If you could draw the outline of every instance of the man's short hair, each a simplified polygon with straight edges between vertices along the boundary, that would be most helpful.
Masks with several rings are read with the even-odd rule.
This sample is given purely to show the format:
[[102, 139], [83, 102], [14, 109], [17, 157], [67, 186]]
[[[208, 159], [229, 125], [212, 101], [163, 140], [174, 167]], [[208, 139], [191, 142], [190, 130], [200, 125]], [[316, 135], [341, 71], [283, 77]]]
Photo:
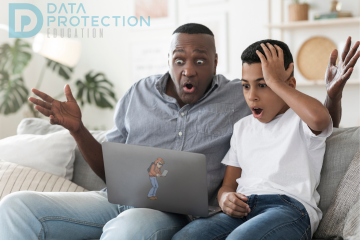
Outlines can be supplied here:
[[[293, 57], [289, 48], [287, 44], [281, 41], [273, 40], [269, 39], [265, 39], [254, 43], [252, 44], [244, 50], [241, 56], [242, 64], [246, 63], [250, 65], [250, 64], [255, 63], [261, 63], [260, 59], [256, 53], [256, 50], [259, 50], [266, 58], [266, 56], [260, 44], [263, 43], [266, 45], [266, 43], [270, 43], [271, 45], [275, 45], [275, 44], [280, 47], [283, 51], [284, 59], [284, 64], [285, 70], [287, 70], [289, 66], [293, 61]], [[294, 74], [294, 70], [291, 75], [291, 78]]]
[[173, 33], [173, 34], [178, 33], [196, 34], [207, 34], [213, 36], [214, 36], [213, 32], [207, 27], [201, 24], [195, 23], [188, 23], [178, 27]]

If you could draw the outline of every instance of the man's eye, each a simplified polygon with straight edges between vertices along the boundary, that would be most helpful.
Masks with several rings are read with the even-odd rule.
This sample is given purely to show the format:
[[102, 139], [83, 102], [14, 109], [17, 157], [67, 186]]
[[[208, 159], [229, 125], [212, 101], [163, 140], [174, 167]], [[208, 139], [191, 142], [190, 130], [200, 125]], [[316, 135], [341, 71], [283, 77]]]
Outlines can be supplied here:
[[178, 60], [180, 59], [174, 61], [176, 62], [174, 63], [179, 64], [183, 64], [183, 60]]
[[248, 89], [250, 86], [247, 84], [243, 84], [243, 86], [242, 84], [243, 88]]
[[265, 84], [259, 84], [260, 88], [264, 88], [268, 85]]
[[202, 60], [198, 60], [195, 62], [199, 65], [203, 64], [205, 62]]

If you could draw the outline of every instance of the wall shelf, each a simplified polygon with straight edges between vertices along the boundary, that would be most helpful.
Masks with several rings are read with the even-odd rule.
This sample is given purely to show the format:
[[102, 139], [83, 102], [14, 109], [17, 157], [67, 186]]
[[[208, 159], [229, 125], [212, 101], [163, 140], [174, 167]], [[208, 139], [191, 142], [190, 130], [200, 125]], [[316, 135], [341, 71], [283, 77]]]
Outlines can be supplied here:
[[[296, 84], [297, 87], [305, 87], [320, 86], [324, 86], [325, 88], [325, 81], [323, 80], [309, 80], [305, 81], [298, 81]], [[356, 80], [349, 79], [351, 80], [348, 80], [345, 86], [348, 85], [357, 86], [355, 85], [360, 85], [360, 80]]]
[[320, 27], [332, 26], [341, 25], [347, 25], [351, 24], [352, 25], [356, 25], [356, 24], [360, 25], [360, 17], [351, 17], [347, 18], [329, 19], [328, 19], [309, 21], [300, 21], [283, 23], [273, 24], [269, 24], [265, 26], [271, 29], [289, 29], [299, 28]]

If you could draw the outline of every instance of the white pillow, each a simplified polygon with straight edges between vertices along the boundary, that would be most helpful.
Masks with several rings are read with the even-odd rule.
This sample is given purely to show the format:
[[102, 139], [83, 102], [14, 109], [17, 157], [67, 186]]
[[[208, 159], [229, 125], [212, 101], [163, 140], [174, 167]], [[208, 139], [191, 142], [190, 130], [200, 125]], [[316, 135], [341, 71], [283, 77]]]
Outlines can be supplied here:
[[0, 200], [10, 193], [20, 191], [26, 191], [49, 192], [86, 192], [87, 190], [82, 187], [63, 178], [47, 173], [27, 167], [22, 166], [17, 164], [4, 161], [0, 160]]
[[76, 142], [70, 134], [68, 130], [63, 130], [49, 134], [43, 135], [23, 134], [10, 137], [0, 140], [0, 159], [10, 162], [33, 168], [59, 176], [69, 180], [71, 180], [73, 175], [73, 166], [75, 158], [75, 152]]

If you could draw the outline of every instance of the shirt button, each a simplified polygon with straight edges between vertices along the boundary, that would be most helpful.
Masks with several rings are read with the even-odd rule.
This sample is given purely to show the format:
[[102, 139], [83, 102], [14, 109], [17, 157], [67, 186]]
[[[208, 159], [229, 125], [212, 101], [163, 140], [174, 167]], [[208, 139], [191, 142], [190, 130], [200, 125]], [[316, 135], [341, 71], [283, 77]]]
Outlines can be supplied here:
[[182, 116], [186, 115], [182, 112], [181, 115]]
[[178, 135], [181, 136], [182, 136], [182, 132], [179, 132]]

